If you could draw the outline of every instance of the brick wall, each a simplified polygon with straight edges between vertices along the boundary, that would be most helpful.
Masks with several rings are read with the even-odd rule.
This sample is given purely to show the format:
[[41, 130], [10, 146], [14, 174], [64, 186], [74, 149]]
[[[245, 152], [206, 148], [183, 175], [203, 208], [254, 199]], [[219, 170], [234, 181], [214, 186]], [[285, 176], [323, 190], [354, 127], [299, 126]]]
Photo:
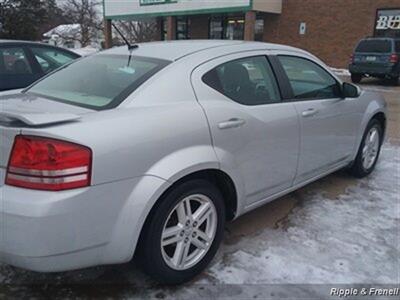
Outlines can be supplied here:
[[[270, 42], [286, 44], [305, 49], [311, 52], [319, 57], [329, 65], [336, 67], [347, 67], [350, 56], [356, 44], [361, 38], [373, 35], [376, 12], [377, 8], [393, 8], [400, 7], [400, 0], [283, 0], [283, 10], [281, 15], [265, 14], [264, 40]], [[306, 22], [307, 26], [307, 31], [305, 35], [299, 35], [299, 29], [300, 22]]]

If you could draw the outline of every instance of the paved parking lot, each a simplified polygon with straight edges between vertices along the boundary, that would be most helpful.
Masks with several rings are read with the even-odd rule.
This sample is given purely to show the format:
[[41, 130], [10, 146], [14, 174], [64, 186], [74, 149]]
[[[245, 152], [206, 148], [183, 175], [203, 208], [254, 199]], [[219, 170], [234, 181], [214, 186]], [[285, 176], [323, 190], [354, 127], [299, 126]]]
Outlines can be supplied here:
[[[108, 297], [141, 298], [145, 296], [157, 298], [207, 298], [219, 296], [245, 298], [285, 297], [292, 294], [295, 289], [299, 294], [310, 293], [302, 284], [330, 284], [382, 283], [400, 284], [400, 111], [400, 87], [390, 87], [378, 80], [370, 79], [361, 84], [363, 88], [383, 92], [389, 105], [388, 139], [383, 148], [381, 160], [374, 175], [362, 180], [356, 180], [343, 172], [338, 172], [250, 213], [227, 225], [224, 243], [216, 258], [206, 272], [194, 281], [179, 287], [169, 288], [159, 286], [144, 275], [132, 264], [91, 268], [86, 270], [53, 274], [39, 274], [0, 265], [0, 298], [40, 297], [44, 295], [55, 297]], [[320, 298], [324, 296], [315, 292], [308, 297]], [[294, 286], [281, 285], [290, 283]]]

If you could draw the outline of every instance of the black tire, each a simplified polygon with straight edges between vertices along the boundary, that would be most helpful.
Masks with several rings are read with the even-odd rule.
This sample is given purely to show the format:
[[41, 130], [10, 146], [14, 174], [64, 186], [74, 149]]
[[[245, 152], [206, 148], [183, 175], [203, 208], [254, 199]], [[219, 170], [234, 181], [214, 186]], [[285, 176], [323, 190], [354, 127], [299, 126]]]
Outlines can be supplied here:
[[399, 82], [399, 76], [393, 76], [395, 77], [390, 77], [388, 80], [388, 82], [390, 85], [397, 86]]
[[351, 74], [351, 79], [353, 83], [360, 83], [362, 79], [362, 75], [360, 74]]
[[[203, 271], [208, 265], [214, 257], [223, 238], [225, 219], [225, 209], [223, 197], [220, 192], [214, 185], [207, 181], [202, 179], [196, 179], [181, 183], [169, 190], [159, 201], [152, 211], [148, 218], [141, 234], [136, 257], [139, 265], [145, 273], [157, 281], [162, 284], [173, 285], [186, 282], [192, 279]], [[205, 255], [197, 264], [190, 268], [182, 271], [171, 268], [165, 261], [163, 257], [161, 245], [161, 237], [165, 222], [177, 204], [186, 197], [195, 194], [201, 194], [206, 196], [211, 199], [216, 209], [217, 215], [217, 227], [214, 239], [208, 251]]]
[[[362, 178], [368, 176], [374, 170], [377, 163], [379, 159], [380, 152], [383, 139], [383, 129], [381, 123], [376, 119], [372, 119], [369, 123], [363, 135], [362, 141], [358, 151], [357, 156], [355, 160], [349, 170], [352, 175], [358, 178]], [[362, 154], [366, 141], [366, 137], [369, 132], [373, 127], [377, 128], [379, 135], [379, 146], [376, 158], [372, 166], [367, 169], [363, 166]]]

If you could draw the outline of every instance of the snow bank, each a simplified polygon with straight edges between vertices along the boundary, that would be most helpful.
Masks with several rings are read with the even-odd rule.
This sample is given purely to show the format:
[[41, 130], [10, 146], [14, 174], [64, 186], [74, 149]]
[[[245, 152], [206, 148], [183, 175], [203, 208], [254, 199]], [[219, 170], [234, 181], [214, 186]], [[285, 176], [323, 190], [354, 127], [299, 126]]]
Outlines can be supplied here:
[[344, 69], [332, 68], [332, 67], [330, 68], [332, 72], [333, 72], [338, 76], [349, 76], [351, 75], [349, 71], [350, 70]]
[[330, 199], [322, 194], [311, 195], [289, 215], [289, 227], [285, 229], [267, 229], [253, 237], [245, 238], [239, 243], [225, 249], [226, 253], [224, 261], [217, 262], [208, 272], [218, 283], [229, 284], [274, 284], [278, 283], [305, 284], [341, 283], [346, 284], [369, 283], [395, 284], [400, 282], [400, 239], [399, 235], [400, 223], [400, 195], [399, 191], [400, 175], [400, 149], [388, 145], [384, 150], [376, 171], [370, 177], [360, 181], [358, 185], [350, 188], [337, 199]]
[[87, 47], [75, 49], [69, 49], [69, 50], [74, 52], [79, 55], [84, 57], [87, 56], [97, 53], [99, 50], [95, 48], [89, 46]]

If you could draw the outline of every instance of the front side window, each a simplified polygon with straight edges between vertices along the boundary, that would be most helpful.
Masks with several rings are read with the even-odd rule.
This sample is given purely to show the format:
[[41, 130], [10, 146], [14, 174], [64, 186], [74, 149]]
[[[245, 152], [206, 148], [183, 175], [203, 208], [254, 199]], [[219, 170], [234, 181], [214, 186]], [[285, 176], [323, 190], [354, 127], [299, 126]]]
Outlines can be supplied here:
[[98, 110], [112, 108], [116, 106], [120, 103], [142, 84], [153, 75], [166, 66], [170, 62], [157, 59], [134, 56], [129, 60], [129, 55], [95, 55], [65, 66], [65, 67], [47, 77], [30, 88], [27, 92], [37, 94], [48, 98], [57, 101]]
[[32, 51], [42, 70], [42, 72], [46, 74], [70, 62], [78, 57], [77, 55], [73, 55], [65, 52], [60, 51], [56, 49], [41, 47], [36, 48], [31, 48]]
[[301, 100], [316, 99], [327, 99], [340, 97], [340, 89], [336, 80], [325, 70], [320, 66], [315, 63], [303, 58], [290, 56], [278, 56], [291, 85], [295, 99]]
[[212, 88], [216, 90], [234, 101], [244, 105], [260, 105], [280, 102], [280, 96], [276, 81], [271, 68], [265, 56], [258, 57], [252, 57], [236, 60], [220, 65], [203, 76], [203, 82]]

